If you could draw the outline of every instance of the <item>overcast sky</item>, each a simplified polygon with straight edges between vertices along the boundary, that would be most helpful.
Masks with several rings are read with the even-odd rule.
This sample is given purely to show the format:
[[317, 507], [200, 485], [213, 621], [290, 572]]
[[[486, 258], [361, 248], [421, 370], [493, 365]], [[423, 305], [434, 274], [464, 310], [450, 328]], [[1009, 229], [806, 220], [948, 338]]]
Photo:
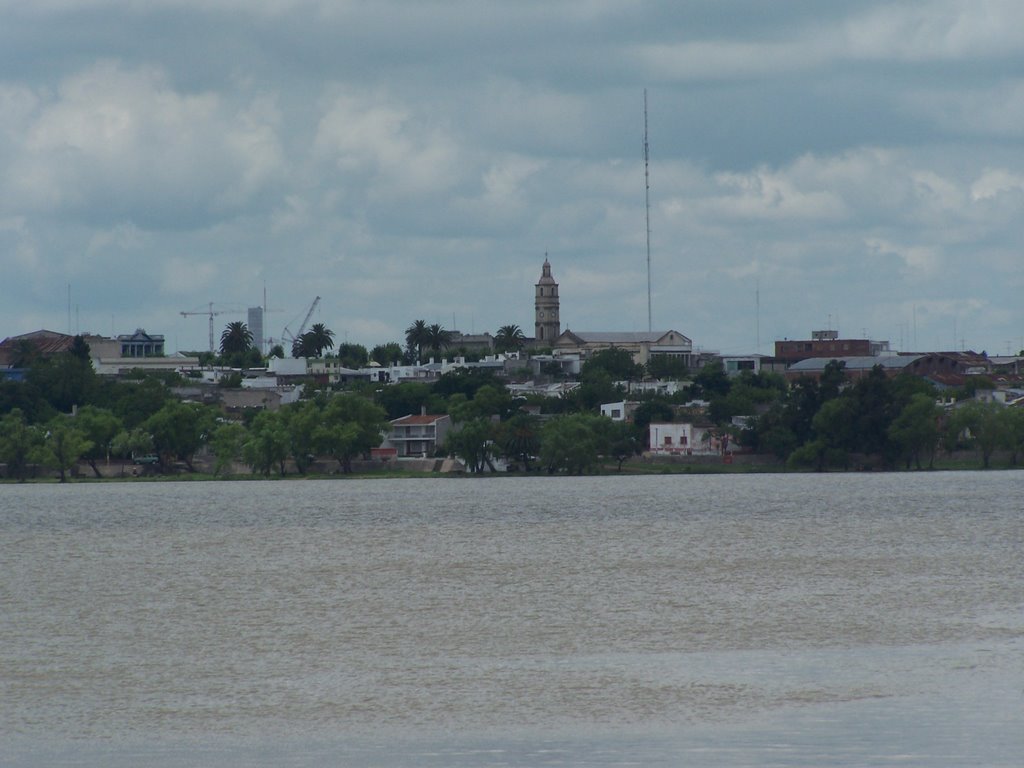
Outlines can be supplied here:
[[397, 339], [415, 318], [480, 333], [514, 322], [533, 335], [533, 286], [547, 252], [560, 288], [562, 327], [582, 331], [648, 330], [643, 141], [645, 87], [648, 95], [653, 326], [682, 331], [701, 349], [771, 353], [773, 341], [832, 326], [845, 336], [887, 339], [902, 350], [973, 349], [999, 355], [1024, 346], [1024, 7], [1020, 0], [932, 0], [893, 2], [794, 0], [415, 0], [308, 2], [301, 0], [0, 0], [0, 338], [39, 329], [120, 335], [139, 327], [165, 335], [169, 350], [207, 348], [208, 318], [179, 314], [215, 304], [217, 333], [267, 296], [269, 336], [297, 326], [316, 295], [323, 297], [314, 316], [345, 340], [368, 346]]

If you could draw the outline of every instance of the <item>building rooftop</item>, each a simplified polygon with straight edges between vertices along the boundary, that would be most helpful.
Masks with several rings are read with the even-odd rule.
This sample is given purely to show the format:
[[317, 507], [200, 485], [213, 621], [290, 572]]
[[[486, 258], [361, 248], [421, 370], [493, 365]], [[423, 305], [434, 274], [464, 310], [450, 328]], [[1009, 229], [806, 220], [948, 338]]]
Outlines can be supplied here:
[[869, 370], [878, 365], [885, 369], [901, 369], [910, 365], [915, 361], [922, 358], [922, 355], [901, 355], [884, 357], [870, 356], [842, 357], [827, 357], [807, 358], [791, 365], [788, 370], [789, 372], [812, 371], [821, 371], [833, 360], [844, 364], [845, 369], [849, 371], [856, 370]]
[[685, 336], [677, 331], [665, 330], [646, 332], [618, 332], [596, 331], [575, 331], [566, 329], [566, 333], [571, 334], [586, 343], [618, 343], [622, 344], [637, 343], [654, 343], [673, 333], [678, 335], [681, 340], [686, 340]]
[[422, 414], [415, 414], [402, 417], [390, 421], [392, 425], [430, 425], [441, 419], [448, 417], [443, 414], [438, 415]]

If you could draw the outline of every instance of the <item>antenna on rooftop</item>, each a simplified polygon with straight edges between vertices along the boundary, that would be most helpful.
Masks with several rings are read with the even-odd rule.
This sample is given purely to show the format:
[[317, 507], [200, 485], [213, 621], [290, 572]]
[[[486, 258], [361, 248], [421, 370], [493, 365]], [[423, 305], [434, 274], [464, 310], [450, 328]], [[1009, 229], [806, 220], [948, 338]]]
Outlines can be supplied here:
[[644, 92], [644, 140], [643, 144], [644, 158], [645, 190], [646, 243], [647, 275], [648, 321], [648, 332], [652, 331], [651, 273], [650, 225], [649, 184], [649, 155], [648, 132], [647, 99], [647, 91], [645, 87]]

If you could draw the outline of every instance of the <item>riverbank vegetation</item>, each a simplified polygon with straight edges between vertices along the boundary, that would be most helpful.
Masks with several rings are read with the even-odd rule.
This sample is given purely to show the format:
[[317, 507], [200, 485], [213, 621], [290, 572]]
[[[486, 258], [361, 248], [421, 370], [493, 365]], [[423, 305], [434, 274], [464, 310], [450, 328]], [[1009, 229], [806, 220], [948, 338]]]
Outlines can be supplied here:
[[[189, 474], [222, 477], [237, 474], [239, 466], [259, 477], [354, 472], [354, 466], [379, 444], [390, 420], [422, 411], [450, 416], [454, 426], [440, 456], [458, 457], [471, 475], [504, 467], [523, 473], [774, 471], [964, 468], [964, 450], [973, 450], [975, 467], [1016, 466], [1024, 447], [1024, 409], [973, 399], [985, 384], [946, 394], [943, 406], [930, 382], [910, 376], [889, 377], [879, 368], [852, 382], [838, 363], [829, 363], [820, 379], [802, 378], [791, 384], [769, 372], [728, 377], [719, 365], [705, 366], [675, 395], [629, 394], [633, 383], [651, 375], [622, 350], [601, 351], [583, 366], [578, 387], [563, 396], [515, 398], [495, 376], [475, 369], [457, 369], [431, 383], [409, 382], [334, 390], [307, 384], [300, 401], [273, 411], [253, 409], [229, 417], [216, 404], [182, 401], [173, 389], [184, 381], [174, 374], [150, 374], [111, 379], [95, 376], [85, 345], [75, 345], [70, 352], [29, 361], [23, 381], [0, 381], [0, 461], [5, 479], [22, 480], [47, 472], [63, 481], [76, 470], [100, 479], [102, 466], [114, 460], [131, 461], [141, 475]], [[761, 463], [664, 463], [637, 459], [646, 449], [648, 424], [675, 421], [699, 422], [740, 452], [765, 457]], [[600, 403], [637, 400], [632, 422], [616, 422], [598, 415]], [[245, 353], [244, 328], [227, 328], [222, 340], [229, 354]], [[439, 343], [427, 326], [421, 344]], [[330, 335], [307, 343], [329, 349]]]

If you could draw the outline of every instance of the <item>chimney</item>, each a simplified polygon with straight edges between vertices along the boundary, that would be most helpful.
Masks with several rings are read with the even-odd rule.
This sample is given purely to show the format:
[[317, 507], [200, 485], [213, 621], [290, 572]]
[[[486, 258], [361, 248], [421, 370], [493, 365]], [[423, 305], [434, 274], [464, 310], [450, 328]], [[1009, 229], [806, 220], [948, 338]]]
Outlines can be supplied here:
[[426, 405], [421, 405], [421, 416], [426, 416], [427, 414], [427, 410]]

